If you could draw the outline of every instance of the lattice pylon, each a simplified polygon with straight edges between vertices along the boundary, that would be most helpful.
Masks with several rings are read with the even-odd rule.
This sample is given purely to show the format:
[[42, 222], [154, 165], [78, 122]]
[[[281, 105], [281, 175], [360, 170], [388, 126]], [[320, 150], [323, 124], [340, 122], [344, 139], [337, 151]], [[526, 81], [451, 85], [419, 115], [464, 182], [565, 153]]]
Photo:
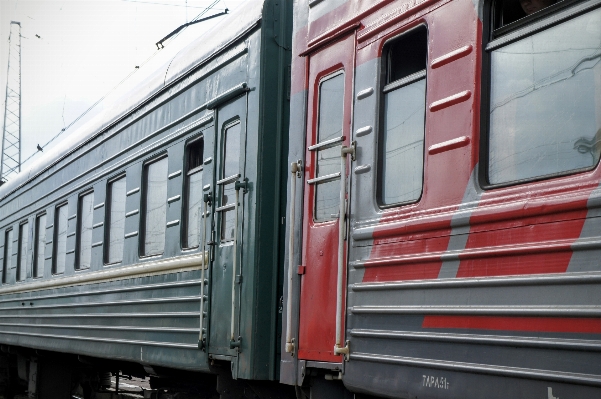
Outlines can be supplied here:
[[21, 26], [19, 22], [11, 21], [9, 40], [9, 49], [6, 90], [4, 120], [1, 149], [0, 170], [0, 184], [6, 181], [8, 177], [21, 171]]

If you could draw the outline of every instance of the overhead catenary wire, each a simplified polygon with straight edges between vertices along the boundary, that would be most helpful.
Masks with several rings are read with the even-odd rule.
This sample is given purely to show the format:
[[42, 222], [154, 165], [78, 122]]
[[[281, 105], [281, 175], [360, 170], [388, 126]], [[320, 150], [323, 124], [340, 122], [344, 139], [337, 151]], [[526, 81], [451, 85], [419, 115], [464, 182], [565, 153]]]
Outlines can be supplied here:
[[[21, 164], [22, 166], [43, 150], [45, 148], [66, 131], [85, 116], [110, 94], [113, 92], [142, 67], [150, 61], [159, 53], [160, 49], [156, 49], [149, 57], [140, 64], [135, 66], [134, 70], [127, 75], [118, 83], [98, 100], [94, 103], [68, 125], [64, 127], [55, 135], [43, 145], [38, 144], [38, 149], [26, 158]], [[189, 24], [198, 20], [222, 0], [214, 0], [211, 4], [202, 10], [196, 17], [191, 20]], [[185, 30], [186, 26], [181, 29], [170, 37], [164, 40], [170, 42], [174, 40]]]

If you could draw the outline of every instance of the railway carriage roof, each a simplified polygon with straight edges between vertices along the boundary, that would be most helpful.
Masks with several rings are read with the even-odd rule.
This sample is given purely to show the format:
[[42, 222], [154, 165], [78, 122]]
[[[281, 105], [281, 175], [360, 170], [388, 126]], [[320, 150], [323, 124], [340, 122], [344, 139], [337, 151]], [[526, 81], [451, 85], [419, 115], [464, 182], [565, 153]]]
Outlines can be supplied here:
[[[140, 74], [144, 79], [121, 96], [114, 94], [103, 100], [102, 104], [104, 110], [84, 124], [71, 131], [57, 144], [0, 187], [0, 201], [18, 188], [34, 178], [78, 147], [103, 131], [108, 127], [134, 110], [146, 100], [152, 97], [227, 46], [233, 41], [244, 34], [261, 20], [264, 0], [249, 0], [233, 12], [223, 17], [215, 26], [204, 33], [191, 43], [182, 47], [178, 52], [161, 67], [148, 75]], [[176, 41], [170, 45], [177, 45]]]

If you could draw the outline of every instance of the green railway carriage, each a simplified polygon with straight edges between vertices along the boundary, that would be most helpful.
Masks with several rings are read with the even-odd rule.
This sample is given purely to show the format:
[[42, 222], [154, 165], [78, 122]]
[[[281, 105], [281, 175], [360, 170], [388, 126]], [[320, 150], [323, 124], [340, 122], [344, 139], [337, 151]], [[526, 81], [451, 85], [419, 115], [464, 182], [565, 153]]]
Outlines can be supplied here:
[[[106, 111], [70, 135], [21, 174], [0, 187], [0, 338], [3, 376], [13, 360], [21, 366], [18, 375], [42, 398], [51, 385], [55, 393], [81, 388], [85, 394], [102, 388], [102, 372], [120, 370], [126, 374], [160, 376], [173, 374], [192, 375], [195, 383], [214, 384], [216, 374], [231, 388], [256, 384], [285, 396], [283, 388], [274, 388], [279, 376], [283, 250], [285, 213], [290, 46], [292, 5], [282, 0], [250, 1], [186, 48], [124, 98], [113, 101]], [[1, 389], [16, 389], [0, 378]], [[220, 384], [221, 397], [229, 395]]]

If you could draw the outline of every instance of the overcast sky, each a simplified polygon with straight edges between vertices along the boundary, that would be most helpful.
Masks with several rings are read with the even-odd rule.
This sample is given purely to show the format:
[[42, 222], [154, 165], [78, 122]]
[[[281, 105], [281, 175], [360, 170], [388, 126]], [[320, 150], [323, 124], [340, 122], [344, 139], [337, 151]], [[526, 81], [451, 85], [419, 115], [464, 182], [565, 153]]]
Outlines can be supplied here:
[[[133, 72], [132, 76], [120, 86], [119, 90], [148, 74], [169, 60], [181, 46], [191, 41], [213, 25], [220, 17], [188, 27], [177, 37], [166, 43], [164, 49], [158, 51], [155, 43], [182, 24], [193, 19], [206, 8], [217, 1], [213, 7], [205, 16], [220, 12], [227, 8], [233, 10], [245, 0], [47, 0], [40, 1], [26, 0], [0, 0], [0, 130], [3, 122], [8, 54], [8, 40], [11, 20], [21, 22], [22, 48], [22, 114], [21, 121], [22, 137], [21, 148], [23, 161], [35, 152], [37, 144], [43, 145], [125, 78]], [[74, 125], [67, 133], [78, 126]]]

